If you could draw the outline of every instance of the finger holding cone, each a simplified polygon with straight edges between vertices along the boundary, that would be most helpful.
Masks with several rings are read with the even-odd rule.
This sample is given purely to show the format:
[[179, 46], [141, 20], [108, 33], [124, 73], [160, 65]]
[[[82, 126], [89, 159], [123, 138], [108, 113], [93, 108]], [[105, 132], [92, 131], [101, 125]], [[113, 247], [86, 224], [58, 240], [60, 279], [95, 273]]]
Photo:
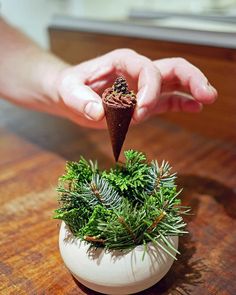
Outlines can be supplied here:
[[136, 96], [133, 91], [129, 91], [128, 86], [126, 80], [122, 77], [118, 77], [111, 88], [107, 88], [104, 92], [102, 96], [103, 104], [109, 133], [112, 145], [114, 157], [116, 162], [118, 161], [120, 153], [132, 118], [135, 109], [136, 103]]

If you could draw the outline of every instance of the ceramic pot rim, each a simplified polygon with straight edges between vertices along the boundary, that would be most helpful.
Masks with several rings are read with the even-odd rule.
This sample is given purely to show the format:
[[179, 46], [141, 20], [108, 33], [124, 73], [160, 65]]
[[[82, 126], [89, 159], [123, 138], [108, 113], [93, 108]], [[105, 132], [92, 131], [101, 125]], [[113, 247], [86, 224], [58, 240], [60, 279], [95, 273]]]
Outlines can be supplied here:
[[[61, 229], [63, 226], [65, 230], [67, 235], [68, 235], [64, 240], [66, 239], [69, 245], [70, 242], [71, 244], [78, 243], [79, 245], [83, 245], [85, 247], [91, 247], [94, 251], [97, 250], [103, 251], [106, 253], [121, 255], [128, 253], [135, 250], [136, 251], [144, 251], [144, 244], [134, 245], [133, 247], [121, 249], [111, 249], [103, 247], [96, 247], [91, 243], [81, 239], [81, 238], [74, 236], [69, 227], [63, 220], [61, 223]], [[151, 241], [146, 244], [147, 249], [148, 248], [154, 248], [159, 246], [157, 245], [156, 245]], [[177, 239], [180, 237], [177, 235], [173, 235], [169, 236], [166, 236], [167, 239]]]

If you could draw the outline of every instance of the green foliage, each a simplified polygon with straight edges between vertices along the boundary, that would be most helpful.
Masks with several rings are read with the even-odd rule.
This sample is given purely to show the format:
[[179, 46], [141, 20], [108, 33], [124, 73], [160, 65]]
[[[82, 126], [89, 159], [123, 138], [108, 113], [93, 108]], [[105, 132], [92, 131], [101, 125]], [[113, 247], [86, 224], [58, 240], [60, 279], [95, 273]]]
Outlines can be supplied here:
[[96, 162], [95, 164], [82, 158], [78, 163], [72, 162], [67, 163], [65, 175], [60, 178], [58, 186], [60, 208], [55, 211], [54, 218], [64, 220], [75, 236], [87, 241], [96, 247], [100, 246], [110, 249], [128, 249], [136, 246], [142, 244], [146, 245], [150, 241], [159, 245], [171, 256], [174, 250], [167, 237], [173, 235], [181, 235], [187, 233], [184, 229], [186, 225], [182, 217], [183, 214], [188, 214], [189, 208], [181, 206], [181, 202], [178, 196], [181, 191], [177, 191], [175, 183], [176, 173], [171, 173], [171, 168], [168, 162], [163, 161], [160, 167], [157, 161], [147, 162], [146, 156], [142, 153], [133, 150], [125, 151], [126, 162], [108, 171], [99, 171]]
[[100, 229], [99, 227], [100, 225], [109, 223], [112, 213], [112, 211], [108, 210], [102, 206], [100, 205], [96, 205], [98, 206], [95, 206], [92, 214], [89, 219], [87, 223], [84, 227], [81, 227], [80, 233], [81, 237], [88, 236], [92, 236], [97, 238], [101, 238], [105, 237], [103, 233]]
[[99, 204], [100, 204], [109, 209], [113, 209], [118, 208], [122, 201], [122, 198], [113, 188], [109, 183], [108, 181], [102, 178], [99, 174], [95, 174], [92, 178], [90, 183], [88, 183], [81, 188], [81, 192], [80, 197], [86, 202], [87, 202], [89, 207], [93, 207]]
[[88, 216], [92, 213], [85, 208], [75, 208], [68, 211], [62, 210], [59, 209], [55, 210], [55, 214], [54, 214], [53, 218], [56, 219], [64, 220], [66, 224], [68, 224], [73, 234], [75, 235], [78, 233], [79, 229], [84, 227], [86, 224], [88, 220]]
[[71, 209], [76, 208], [86, 207], [86, 203], [81, 197], [80, 199], [79, 193], [81, 190], [81, 188], [76, 189], [78, 190], [72, 189], [71, 190], [66, 187], [65, 187], [60, 183], [58, 186], [57, 190], [59, 194], [59, 202], [61, 210], [65, 211], [66, 209], [67, 211]]
[[66, 167], [66, 172], [60, 179], [60, 181], [65, 182], [67, 182], [76, 186], [82, 184], [86, 182], [91, 181], [92, 175], [98, 171], [97, 165], [96, 161], [94, 164], [91, 160], [89, 161], [85, 160], [82, 156], [81, 159], [77, 162], [67, 162]]
[[149, 169], [149, 174], [148, 172], [149, 178], [149, 182], [146, 188], [147, 191], [151, 193], [156, 190], [157, 190], [161, 187], [166, 187], [170, 189], [170, 188], [175, 187], [176, 172], [171, 174], [171, 168], [168, 162], [164, 161], [163, 160], [161, 166], [159, 166], [158, 162], [155, 160], [153, 160]]
[[145, 186], [148, 182], [148, 175], [150, 167], [149, 167], [144, 154], [137, 151], [129, 150], [124, 152], [126, 160], [124, 166], [117, 165], [115, 169], [111, 169], [109, 172], [105, 171], [102, 176], [107, 179], [113, 186], [117, 191], [125, 192], [128, 197], [135, 198], [140, 192], [140, 190], [143, 190]]

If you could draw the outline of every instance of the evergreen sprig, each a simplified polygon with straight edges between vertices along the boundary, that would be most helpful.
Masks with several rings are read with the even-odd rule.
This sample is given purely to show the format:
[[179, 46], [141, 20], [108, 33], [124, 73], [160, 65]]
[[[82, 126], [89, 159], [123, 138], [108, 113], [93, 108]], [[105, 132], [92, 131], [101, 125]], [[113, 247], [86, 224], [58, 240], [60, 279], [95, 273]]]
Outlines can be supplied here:
[[148, 183], [149, 179], [149, 172], [150, 168], [147, 162], [146, 156], [142, 153], [137, 151], [129, 150], [124, 152], [125, 157], [126, 161], [124, 165], [118, 165], [113, 169], [109, 171], [103, 171], [103, 177], [107, 179], [116, 190], [126, 194], [126, 196], [131, 198], [137, 199], [137, 197], [144, 188]]
[[176, 173], [171, 173], [171, 168], [168, 162], [163, 161], [160, 166], [157, 161], [148, 162], [145, 154], [133, 150], [125, 151], [125, 162], [108, 171], [100, 171], [95, 163], [81, 158], [79, 162], [68, 162], [66, 166], [66, 172], [59, 180], [58, 188], [60, 209], [55, 210], [54, 218], [64, 220], [71, 230], [74, 235], [96, 247], [100, 246], [109, 249], [129, 249], [141, 244], [145, 245], [150, 241], [158, 245], [171, 256], [174, 257], [173, 253], [178, 251], [174, 249], [168, 238], [169, 236], [186, 234], [185, 227], [186, 225], [181, 215], [188, 214], [190, 209], [181, 205], [179, 197], [180, 191], [178, 191], [175, 183], [176, 177]]
[[78, 197], [82, 198], [86, 204], [87, 202], [89, 207], [94, 207], [99, 204], [100, 204], [107, 208], [108, 209], [114, 209], [120, 206], [121, 202], [122, 202], [122, 198], [114, 189], [109, 183], [108, 181], [104, 179], [98, 174], [94, 174], [92, 177], [91, 182], [86, 184], [86, 185], [81, 186], [81, 192]]
[[[78, 162], [70, 161], [72, 162], [67, 162], [66, 167], [66, 173], [60, 177], [60, 181], [63, 182], [67, 182], [68, 184], [77, 186], [88, 181], [91, 181], [92, 175], [98, 172], [97, 162], [88, 161], [81, 156], [80, 160]], [[71, 186], [70, 189], [72, 189]]]
[[175, 187], [175, 185], [176, 173], [171, 173], [172, 166], [171, 168], [169, 164], [169, 163], [163, 160], [160, 166], [156, 160], [151, 161], [151, 166], [149, 172], [149, 184], [148, 184], [146, 189], [151, 193], [156, 190], [163, 186], [168, 188]]

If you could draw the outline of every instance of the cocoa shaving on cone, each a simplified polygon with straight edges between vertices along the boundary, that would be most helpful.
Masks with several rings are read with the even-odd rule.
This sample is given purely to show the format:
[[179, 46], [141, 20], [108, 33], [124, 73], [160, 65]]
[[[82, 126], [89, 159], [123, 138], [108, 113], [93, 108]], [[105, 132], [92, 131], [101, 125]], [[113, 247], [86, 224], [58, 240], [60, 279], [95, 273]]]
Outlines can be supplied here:
[[113, 152], [116, 162], [118, 161], [121, 149], [127, 133], [134, 111], [136, 104], [136, 96], [133, 92], [128, 90], [128, 86], [126, 80], [122, 77], [118, 77], [113, 86], [105, 90], [102, 96], [103, 104], [108, 128], [113, 150]]

